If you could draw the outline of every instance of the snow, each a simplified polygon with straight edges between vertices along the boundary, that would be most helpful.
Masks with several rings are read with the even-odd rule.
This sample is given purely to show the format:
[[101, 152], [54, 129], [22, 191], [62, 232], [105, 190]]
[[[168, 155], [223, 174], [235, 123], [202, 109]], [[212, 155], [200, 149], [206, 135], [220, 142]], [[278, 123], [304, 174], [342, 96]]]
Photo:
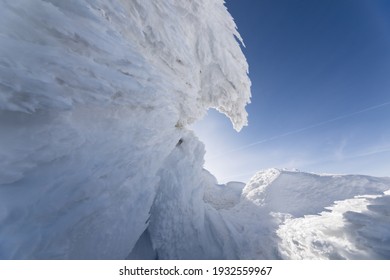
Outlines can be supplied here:
[[204, 151], [204, 146], [191, 132], [183, 138], [182, 144], [169, 155], [159, 175], [161, 179], [158, 191], [152, 209], [149, 230], [155, 247], [161, 259], [207, 259], [236, 258], [235, 252], [232, 247], [234, 244], [232, 238], [228, 236], [229, 230], [217, 210], [205, 204], [203, 198], [205, 185], [215, 185], [216, 179], [202, 168]]
[[389, 258], [389, 202], [390, 179], [355, 175], [319, 175], [295, 171], [272, 169], [259, 172], [246, 184], [234, 181], [220, 186], [212, 174], [203, 169], [205, 147], [187, 127], [204, 116], [209, 108], [215, 108], [229, 117], [235, 129], [239, 130], [248, 123], [245, 107], [251, 97], [247, 63], [240, 47], [240, 38], [235, 25], [222, 0], [168, 1], [106, 1], [102, 0], [70, 1], [44, 0], [36, 1], [22, 0], [18, 1], [0, 0], [2, 5], [0, 14], [0, 259], [168, 259]]

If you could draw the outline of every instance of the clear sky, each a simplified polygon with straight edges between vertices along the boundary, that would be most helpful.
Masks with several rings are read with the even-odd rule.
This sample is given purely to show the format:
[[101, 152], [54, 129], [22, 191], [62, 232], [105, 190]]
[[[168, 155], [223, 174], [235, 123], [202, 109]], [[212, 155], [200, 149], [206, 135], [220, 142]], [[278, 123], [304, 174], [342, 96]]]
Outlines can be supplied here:
[[272, 167], [285, 168], [296, 168], [303, 171], [323, 173], [352, 174], [365, 174], [377, 176], [390, 176], [390, 0], [325, 0], [321, 1], [303, 0], [226, 0], [226, 6], [234, 18], [246, 46], [243, 50], [247, 58], [252, 86], [252, 102], [247, 108], [249, 115], [249, 126], [236, 134], [227, 118], [215, 111], [210, 111], [207, 117], [194, 126], [196, 133], [206, 146], [206, 168], [214, 174], [221, 183], [232, 180], [247, 181], [256, 171]]

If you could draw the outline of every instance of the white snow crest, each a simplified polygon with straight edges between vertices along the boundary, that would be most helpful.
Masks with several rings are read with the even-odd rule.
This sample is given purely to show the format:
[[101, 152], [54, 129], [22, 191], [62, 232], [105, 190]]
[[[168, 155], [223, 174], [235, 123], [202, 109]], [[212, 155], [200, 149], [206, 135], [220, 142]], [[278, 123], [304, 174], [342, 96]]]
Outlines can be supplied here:
[[153, 103], [161, 105], [162, 96], [152, 103], [153, 95], [165, 95], [178, 112], [181, 125], [191, 123], [203, 115], [209, 107], [216, 108], [230, 117], [237, 130], [247, 123], [245, 107], [250, 97], [250, 82], [247, 75], [248, 67], [244, 56], [234, 37], [240, 38], [233, 20], [220, 0], [174, 1], [90, 1], [37, 1], [32, 4], [30, 0], [12, 1], [3, 0], [1, 14], [1, 50], [0, 84], [2, 91], [0, 109], [31, 113], [41, 109], [67, 110], [85, 104], [97, 106], [119, 105], [153, 107]]

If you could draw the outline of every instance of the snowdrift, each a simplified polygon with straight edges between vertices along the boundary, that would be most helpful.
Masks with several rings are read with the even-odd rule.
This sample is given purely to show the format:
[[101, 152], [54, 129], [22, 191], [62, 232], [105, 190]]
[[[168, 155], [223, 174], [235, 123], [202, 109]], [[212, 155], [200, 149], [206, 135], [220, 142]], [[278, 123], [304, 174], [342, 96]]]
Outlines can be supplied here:
[[118, 259], [156, 258], [165, 259], [310, 258], [389, 258], [389, 228], [389, 180], [362, 176], [324, 176], [279, 170], [270, 170], [256, 174], [248, 184], [235, 182], [218, 186], [214, 177], [203, 168], [204, 145], [186, 127], [203, 116], [209, 108], [215, 108], [231, 119], [234, 128], [238, 130], [247, 123], [245, 107], [250, 97], [250, 82], [247, 74], [248, 66], [239, 46], [240, 38], [233, 20], [221, 0], [169, 1], [38, 0], [33, 2], [28, 0], [13, 1], [1, 0], [0, 27], [0, 259]]

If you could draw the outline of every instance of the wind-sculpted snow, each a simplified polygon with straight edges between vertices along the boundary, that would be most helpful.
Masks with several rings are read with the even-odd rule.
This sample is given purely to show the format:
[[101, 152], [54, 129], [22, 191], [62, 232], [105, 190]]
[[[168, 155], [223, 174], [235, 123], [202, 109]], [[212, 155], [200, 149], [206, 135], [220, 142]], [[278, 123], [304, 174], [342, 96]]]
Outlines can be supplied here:
[[361, 176], [320, 175], [275, 169], [258, 172], [247, 184], [236, 182], [218, 185], [216, 179], [203, 168], [204, 146], [186, 126], [201, 118], [209, 108], [215, 108], [229, 117], [237, 130], [247, 123], [245, 107], [250, 97], [250, 82], [247, 75], [248, 66], [236, 39], [241, 40], [234, 23], [221, 0], [156, 1], [50, 0], [0, 0], [2, 7], [0, 11], [0, 259], [181, 259], [390, 258], [389, 199], [390, 179]]
[[205, 186], [216, 186], [216, 179], [202, 168], [203, 162], [204, 146], [190, 133], [183, 138], [183, 143], [170, 154], [159, 174], [161, 180], [151, 213], [150, 227], [149, 228], [154, 245], [158, 252], [160, 258], [167, 259], [236, 259], [238, 250], [235, 245], [231, 230], [218, 211], [203, 201]]
[[126, 258], [147, 226], [152, 204], [161, 185], [159, 174], [168, 157], [186, 132], [185, 126], [202, 117], [209, 108], [213, 107], [228, 115], [238, 131], [246, 122], [245, 105], [249, 102], [250, 84], [247, 74], [248, 67], [235, 36], [239, 38], [235, 25], [222, 0], [170, 1], [121, 1], [1, 0], [0, 23], [0, 241], [0, 258]]

